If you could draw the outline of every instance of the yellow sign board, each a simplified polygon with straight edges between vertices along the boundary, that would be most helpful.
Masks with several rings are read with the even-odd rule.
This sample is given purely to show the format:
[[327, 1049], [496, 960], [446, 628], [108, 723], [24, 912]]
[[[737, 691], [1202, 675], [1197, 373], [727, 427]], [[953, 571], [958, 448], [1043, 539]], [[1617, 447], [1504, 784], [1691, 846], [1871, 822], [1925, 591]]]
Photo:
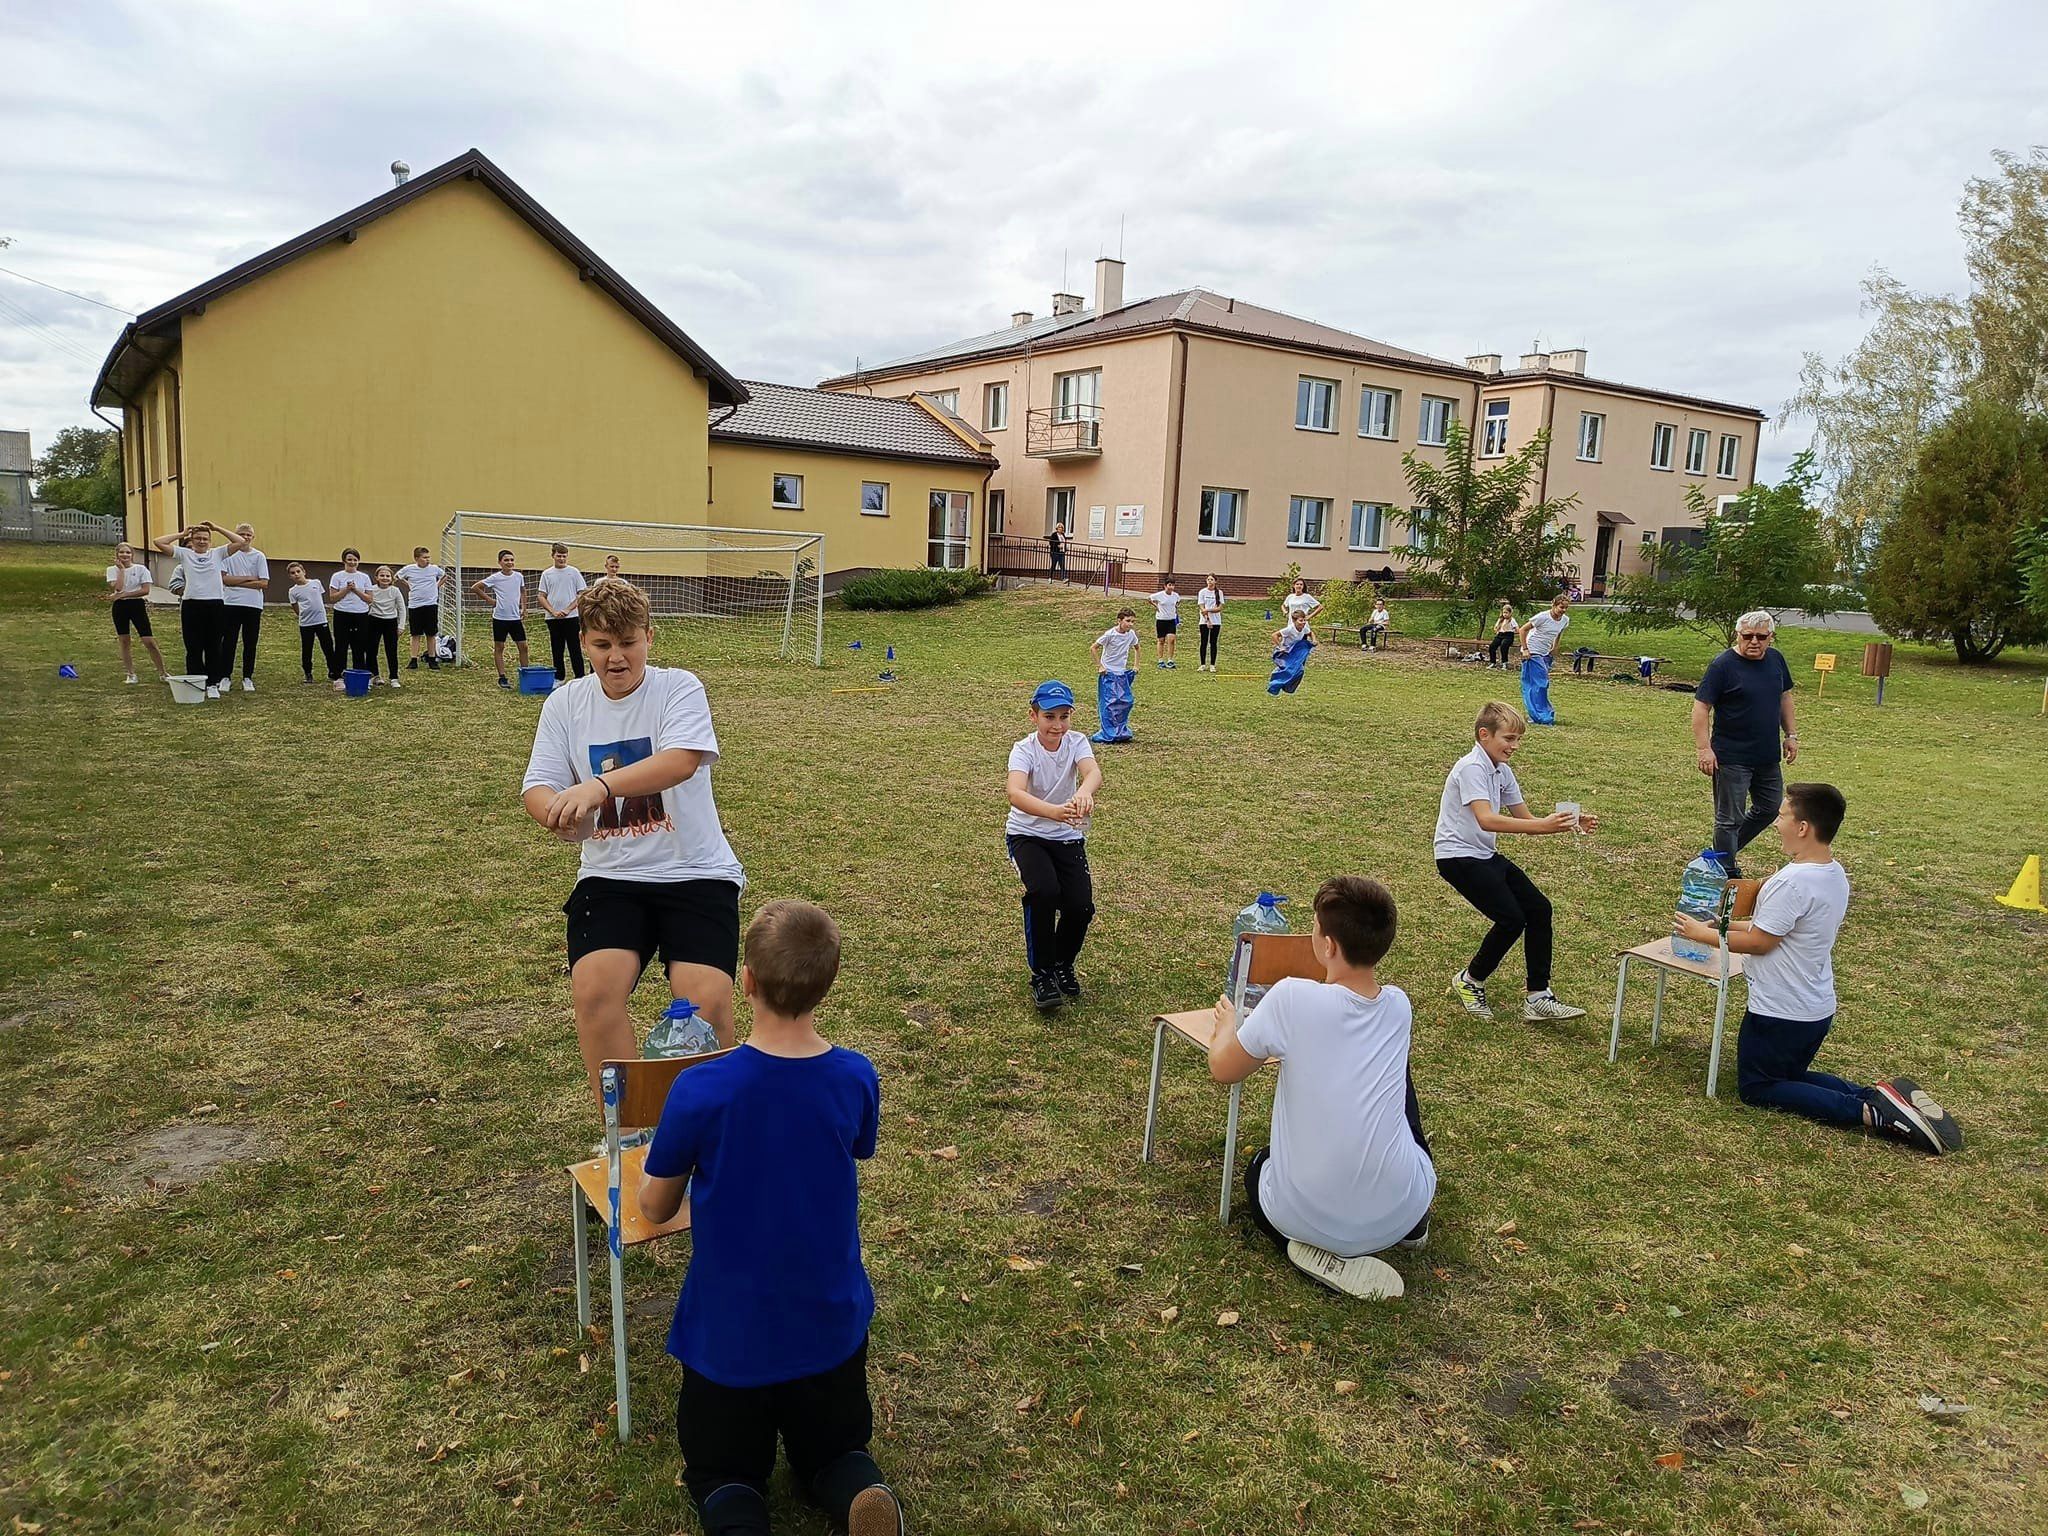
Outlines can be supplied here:
[[1818, 672], [1831, 672], [1836, 670], [1837, 657], [1835, 653], [1819, 653], [1815, 656], [1814, 665], [1814, 670]]

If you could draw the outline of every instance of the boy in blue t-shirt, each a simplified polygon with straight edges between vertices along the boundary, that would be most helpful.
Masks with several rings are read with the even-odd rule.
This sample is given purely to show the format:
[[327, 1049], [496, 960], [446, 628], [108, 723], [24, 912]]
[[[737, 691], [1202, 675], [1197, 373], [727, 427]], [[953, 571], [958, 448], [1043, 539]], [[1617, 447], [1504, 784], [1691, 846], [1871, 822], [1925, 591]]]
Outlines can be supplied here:
[[827, 913], [803, 901], [779, 900], [765, 905], [745, 933], [741, 988], [754, 1007], [751, 1037], [733, 1053], [680, 1074], [670, 1092], [646, 1160], [638, 1202], [647, 1221], [666, 1222], [691, 1198], [694, 1248], [668, 1339], [669, 1352], [684, 1365], [676, 1417], [686, 1484], [708, 1536], [771, 1531], [766, 1493], [780, 1434], [799, 1487], [851, 1536], [902, 1536], [901, 1505], [867, 1452], [873, 1422], [864, 1366], [875, 1298], [861, 1260], [856, 1161], [875, 1155], [880, 1087], [871, 1061], [818, 1035], [813, 1015], [838, 973], [840, 934]]

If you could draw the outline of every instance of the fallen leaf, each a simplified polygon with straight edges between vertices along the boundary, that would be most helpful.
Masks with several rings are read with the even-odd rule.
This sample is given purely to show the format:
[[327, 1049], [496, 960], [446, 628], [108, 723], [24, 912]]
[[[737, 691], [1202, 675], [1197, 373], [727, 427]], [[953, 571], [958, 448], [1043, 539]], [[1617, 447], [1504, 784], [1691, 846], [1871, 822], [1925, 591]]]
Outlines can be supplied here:
[[1929, 1416], [1937, 1418], [1958, 1418], [1974, 1410], [1972, 1405], [1946, 1400], [1935, 1394], [1923, 1393], [1916, 1398], [1919, 1408]]
[[1180, 1314], [1180, 1310], [1177, 1305], [1170, 1305], [1160, 1311], [1159, 1316], [1162, 1323], [1170, 1324], [1177, 1320]]
[[1924, 1508], [1930, 1499], [1926, 1490], [1913, 1485], [1899, 1484], [1898, 1489], [1902, 1502], [1907, 1509], [1916, 1510]]
[[292, 1280], [296, 1278], [298, 1273], [295, 1269], [287, 1268], [276, 1272], [278, 1278], [288, 1280]]
[[1187, 1431], [1181, 1438], [1181, 1443], [1186, 1444], [1191, 1443], [1197, 1439], [1202, 1433], [1199, 1429]]
[[1659, 1455], [1654, 1458], [1654, 1463], [1659, 1466], [1673, 1469], [1682, 1467], [1685, 1463], [1685, 1454], [1681, 1451], [1674, 1451]]
[[1494, 1229], [1494, 1236], [1510, 1236], [1515, 1234], [1518, 1230], [1516, 1221], [1510, 1220]]
[[474, 1284], [473, 1278], [464, 1278], [454, 1283], [451, 1289], [458, 1290], [463, 1290], [468, 1288]]
[[188, 1113], [196, 1116], [217, 1113], [219, 1109], [219, 1104], [212, 1102], [208, 1102], [191, 1108]]
[[336, 1423], [341, 1422], [352, 1416], [352, 1408], [346, 1404], [339, 1404], [327, 1413], [327, 1421]]
[[1144, 1266], [1140, 1263], [1126, 1263], [1117, 1265], [1119, 1272], [1133, 1274], [1142, 1273]]
[[1216, 1319], [1216, 1327], [1234, 1327], [1240, 1322], [1240, 1314], [1234, 1310], [1226, 1310], [1219, 1313]]
[[578, 1366], [579, 1374], [587, 1374], [591, 1368], [590, 1360], [588, 1354], [579, 1354], [578, 1359]]
[[1022, 1255], [1012, 1254], [1007, 1257], [1007, 1265], [1013, 1271], [1024, 1273], [1034, 1272], [1045, 1267], [1044, 1262], [1031, 1259]]
[[1312, 1354], [1313, 1350], [1313, 1342], [1304, 1340], [1297, 1343], [1295, 1347], [1302, 1356], [1306, 1357]]
[[1335, 1382], [1335, 1391], [1339, 1396], [1356, 1394], [1360, 1384], [1354, 1380], [1343, 1379]]
[[1128, 1498], [1129, 1492], [1127, 1485], [1120, 1480], [1115, 1486], [1114, 1493], [1115, 1497], [1120, 1500]]
[[957, 1160], [959, 1156], [959, 1149], [954, 1145], [949, 1145], [932, 1150], [929, 1155], [937, 1160], [952, 1161]]
[[1797, 1243], [1787, 1243], [1786, 1248], [1787, 1254], [1795, 1258], [1804, 1258], [1810, 1256], [1810, 1250]]
[[1076, 1408], [1067, 1421], [1071, 1429], [1078, 1429], [1085, 1414], [1085, 1405]]
[[1020, 1415], [1027, 1414], [1035, 1410], [1043, 1399], [1043, 1388], [1018, 1400], [1015, 1405], [1015, 1411]]
[[446, 1385], [453, 1386], [467, 1384], [475, 1378], [476, 1368], [472, 1366], [447, 1376]]

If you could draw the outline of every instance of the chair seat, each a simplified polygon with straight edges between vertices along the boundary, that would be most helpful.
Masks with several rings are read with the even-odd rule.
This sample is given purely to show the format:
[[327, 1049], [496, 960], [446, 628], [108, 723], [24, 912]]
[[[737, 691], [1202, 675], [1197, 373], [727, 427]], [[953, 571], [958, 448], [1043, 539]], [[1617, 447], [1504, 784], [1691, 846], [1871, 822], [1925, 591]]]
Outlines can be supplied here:
[[[658, 1226], [645, 1221], [639, 1210], [637, 1192], [647, 1151], [645, 1145], [624, 1150], [621, 1160], [621, 1243], [626, 1247], [640, 1245], [690, 1229], [691, 1207], [687, 1196], [675, 1216]], [[565, 1169], [603, 1224], [608, 1221], [609, 1195], [606, 1158], [600, 1157], [570, 1165]]]
[[1205, 1053], [1209, 1048], [1215, 1033], [1214, 1008], [1155, 1015], [1155, 1024], [1162, 1024]]
[[[1670, 970], [1718, 983], [1720, 974], [1718, 955], [1703, 961], [1679, 957], [1673, 952], [1671, 937], [1667, 935], [1657, 940], [1622, 950], [1621, 954]], [[1728, 974], [1731, 980], [1743, 975], [1744, 955], [1730, 951], [1728, 958]]]

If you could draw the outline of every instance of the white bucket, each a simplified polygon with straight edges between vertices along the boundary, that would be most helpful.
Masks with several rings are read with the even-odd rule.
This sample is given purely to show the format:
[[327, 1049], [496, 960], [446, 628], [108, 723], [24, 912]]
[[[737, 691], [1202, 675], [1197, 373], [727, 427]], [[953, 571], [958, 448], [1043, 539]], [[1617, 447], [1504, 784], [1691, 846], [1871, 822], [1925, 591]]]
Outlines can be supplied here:
[[181, 704], [200, 704], [206, 702], [206, 679], [204, 675], [194, 674], [171, 674], [167, 679], [174, 701]]

